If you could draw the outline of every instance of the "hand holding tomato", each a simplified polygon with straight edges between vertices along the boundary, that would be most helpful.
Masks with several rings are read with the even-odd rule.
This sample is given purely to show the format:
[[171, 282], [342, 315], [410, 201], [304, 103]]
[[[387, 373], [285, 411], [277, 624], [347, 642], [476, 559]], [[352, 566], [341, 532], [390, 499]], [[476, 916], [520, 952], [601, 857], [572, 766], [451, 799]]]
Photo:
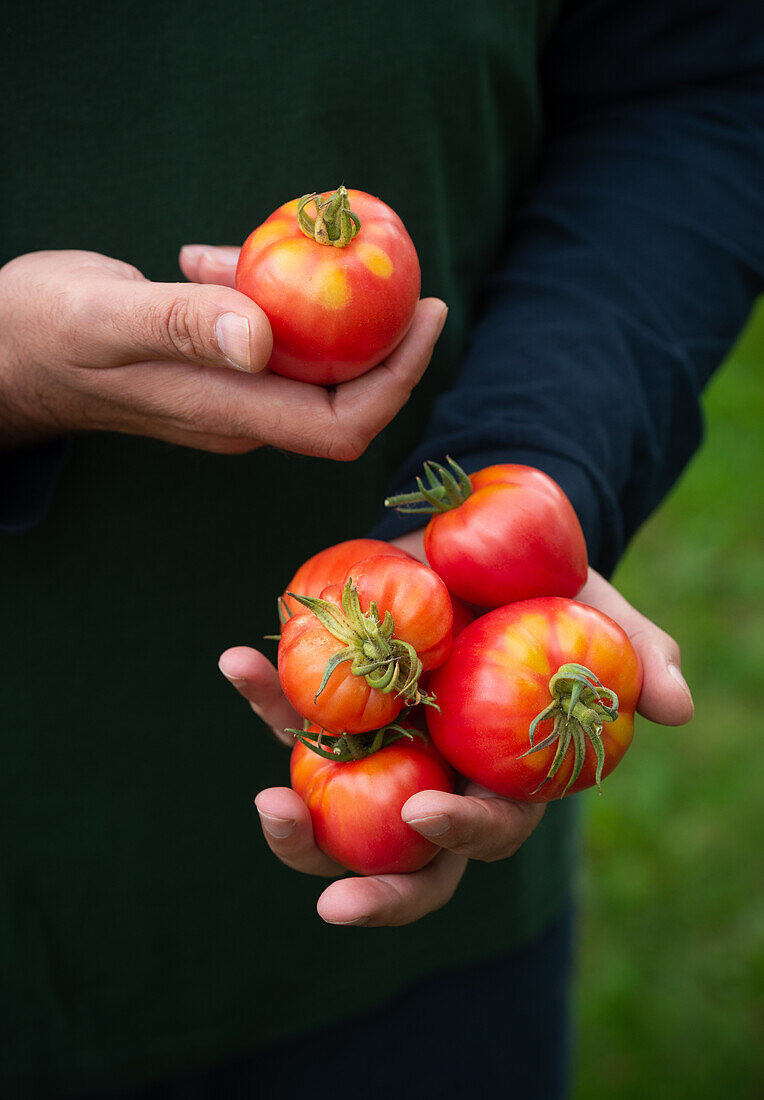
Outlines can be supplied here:
[[205, 265], [202, 247], [182, 253], [181, 265], [193, 284], [150, 282], [134, 267], [103, 255], [81, 251], [41, 251], [16, 258], [0, 269], [0, 402], [3, 408], [0, 443], [27, 443], [68, 432], [102, 430], [144, 435], [199, 449], [228, 453], [241, 453], [266, 444], [301, 453], [341, 460], [355, 459], [403, 405], [425, 369], [445, 316], [444, 304], [434, 299], [419, 303], [407, 335], [385, 362], [358, 379], [338, 386], [334, 392], [274, 375], [264, 370], [272, 352], [272, 332], [264, 312], [247, 297], [233, 289], [236, 251], [214, 253], [227, 261], [216, 266]]
[[[469, 783], [460, 795], [426, 790], [410, 798], [402, 808], [402, 819], [444, 849], [426, 868], [409, 874], [340, 879], [329, 886], [319, 898], [318, 912], [327, 923], [374, 926], [407, 924], [443, 906], [454, 893], [469, 858], [495, 860], [511, 856], [537, 826], [543, 815], [544, 805], [507, 801]], [[577, 599], [600, 609], [624, 627], [642, 662], [645, 675], [638, 710], [651, 720], [669, 725], [681, 725], [692, 716], [692, 699], [681, 674], [678, 648], [672, 639], [633, 608], [602, 577], [590, 570], [588, 580]], [[315, 845], [309, 811], [292, 788], [281, 787], [261, 791], [256, 800], [267, 843], [284, 864], [306, 873], [335, 877], [345, 872]], [[263, 655], [243, 646], [224, 652], [219, 665], [224, 674], [283, 742], [292, 746], [293, 739], [282, 730], [299, 724], [299, 719], [281, 693], [275, 668]], [[422, 531], [398, 539], [399, 545], [422, 560], [423, 556]]]

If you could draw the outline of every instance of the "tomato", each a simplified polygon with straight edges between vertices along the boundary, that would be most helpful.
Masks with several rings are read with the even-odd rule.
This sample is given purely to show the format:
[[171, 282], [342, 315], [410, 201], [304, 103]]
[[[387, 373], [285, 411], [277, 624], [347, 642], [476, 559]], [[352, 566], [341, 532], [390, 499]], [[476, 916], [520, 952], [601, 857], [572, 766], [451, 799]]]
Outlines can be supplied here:
[[519, 600], [548, 595], [572, 597], [579, 592], [587, 577], [587, 552], [583, 532], [572, 506], [556, 482], [538, 469], [514, 464], [494, 465], [467, 476], [453, 460], [449, 460], [453, 473], [436, 463], [427, 463], [428, 488], [419, 480], [420, 492], [396, 496], [385, 503], [406, 512], [435, 511], [425, 531], [425, 553], [433, 569], [443, 578], [451, 592], [470, 603], [483, 608], [496, 608]]
[[291, 781], [293, 789], [305, 800], [311, 815], [315, 839], [321, 849], [345, 868], [363, 875], [410, 872], [421, 869], [440, 849], [401, 820], [401, 809], [408, 798], [422, 790], [454, 791], [452, 770], [433, 747], [416, 737], [412, 740], [397, 741], [362, 759], [340, 764], [321, 757], [298, 741], [293, 750], [291, 760]]
[[[274, 372], [293, 379], [327, 385], [352, 379], [384, 360], [404, 336], [412, 320], [420, 291], [420, 268], [415, 248], [401, 220], [383, 201], [368, 194], [342, 187], [336, 192], [293, 200], [281, 206], [247, 238], [241, 250], [236, 273], [236, 289], [253, 299], [268, 316], [275, 341], [269, 367]], [[313, 206], [322, 203], [320, 215]]]
[[368, 557], [384, 555], [411, 558], [407, 552], [395, 546], [376, 539], [359, 538], [343, 542], [327, 548], [312, 556], [298, 569], [282, 597], [288, 613], [293, 615], [307, 612], [306, 608], [287, 595], [288, 591], [307, 596], [319, 596], [326, 586], [343, 583], [349, 569], [358, 562]]
[[[440, 709], [427, 708], [427, 723], [435, 745], [458, 772], [500, 795], [525, 801], [545, 802], [590, 786], [611, 772], [628, 748], [633, 735], [634, 713], [641, 689], [642, 671], [640, 660], [623, 629], [598, 610], [571, 600], [554, 597], [523, 601], [490, 612], [465, 629], [454, 644], [450, 657], [430, 681]], [[572, 716], [566, 721], [572, 691], [580, 696], [572, 701]]]
[[308, 597], [313, 614], [292, 617], [283, 625], [278, 655], [279, 676], [284, 693], [300, 715], [329, 731], [358, 733], [382, 727], [392, 722], [404, 706], [420, 701], [418, 680], [422, 670], [434, 668], [445, 660], [450, 649], [453, 616], [449, 594], [440, 578], [427, 566], [411, 558], [381, 556], [364, 560], [351, 568], [342, 586], [329, 586], [319, 599]]

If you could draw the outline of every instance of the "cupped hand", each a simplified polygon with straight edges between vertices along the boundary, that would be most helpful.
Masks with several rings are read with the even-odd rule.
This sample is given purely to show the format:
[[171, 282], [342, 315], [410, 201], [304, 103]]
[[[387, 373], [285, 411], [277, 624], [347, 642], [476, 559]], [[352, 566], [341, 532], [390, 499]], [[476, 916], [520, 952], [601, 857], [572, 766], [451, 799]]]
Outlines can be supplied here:
[[[262, 790], [255, 800], [266, 841], [274, 854], [294, 870], [337, 879], [320, 895], [317, 912], [329, 924], [383, 926], [404, 925], [442, 907], [453, 896], [470, 858], [490, 862], [512, 856], [540, 822], [545, 805], [516, 802], [497, 796], [469, 782], [456, 794], [425, 790], [411, 797], [402, 808], [402, 819], [443, 849], [424, 869], [410, 874], [341, 878], [345, 871], [315, 845], [309, 811], [297, 794], [287, 786]], [[672, 638], [631, 606], [607, 581], [591, 569], [586, 585], [577, 598], [609, 615], [626, 630], [644, 665], [644, 682], [638, 710], [649, 720], [668, 725], [680, 725], [692, 718], [693, 706], [690, 692], [682, 676], [679, 649]], [[291, 747], [294, 738], [284, 730], [301, 726], [301, 719], [282, 695], [276, 669], [262, 654], [245, 646], [228, 649], [220, 658], [220, 670], [282, 742]], [[411, 553], [423, 559], [422, 534], [418, 531], [397, 541]]]
[[18, 257], [0, 269], [0, 444], [20, 444], [71, 431], [108, 430], [148, 436], [209, 451], [240, 453], [266, 444], [299, 453], [345, 461], [357, 458], [400, 409], [427, 366], [447, 311], [437, 298], [420, 302], [409, 332], [387, 360], [363, 376], [330, 389], [285, 379], [265, 370], [272, 348], [272, 333], [266, 316], [254, 302], [233, 288], [237, 249], [184, 248], [180, 263], [191, 283], [152, 283], [132, 266], [96, 253], [76, 251], [37, 252]]

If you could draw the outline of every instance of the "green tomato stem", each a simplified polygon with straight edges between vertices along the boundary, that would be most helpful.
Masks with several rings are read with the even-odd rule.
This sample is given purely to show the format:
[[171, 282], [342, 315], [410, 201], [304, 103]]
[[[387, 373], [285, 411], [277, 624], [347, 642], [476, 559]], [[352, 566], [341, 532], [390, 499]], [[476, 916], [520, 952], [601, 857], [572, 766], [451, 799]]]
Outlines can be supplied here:
[[342, 593], [342, 607], [318, 597], [302, 596], [291, 592], [287, 594], [309, 609], [332, 636], [343, 644], [343, 648], [334, 653], [325, 666], [321, 682], [315, 698], [321, 694], [335, 669], [349, 660], [352, 675], [365, 677], [370, 687], [385, 694], [393, 692], [404, 698], [407, 705], [422, 703], [434, 706], [434, 698], [420, 691], [418, 682], [423, 670], [422, 664], [414, 647], [409, 643], [395, 637], [393, 616], [388, 610], [380, 623], [378, 606], [372, 601], [368, 614], [364, 614], [360, 606], [360, 600], [352, 578], [348, 578]]
[[[290, 729], [286, 731], [294, 734], [299, 741], [316, 754], [337, 763], [347, 763], [363, 759], [402, 739], [413, 740], [418, 737], [427, 745], [429, 739], [419, 728], [405, 728], [398, 722], [366, 733], [331, 735], [331, 748], [325, 748], [327, 734], [323, 730], [316, 734], [309, 733], [307, 728], [302, 730]], [[401, 715], [401, 720], [405, 720], [405, 715]]]
[[419, 476], [416, 480], [418, 491], [410, 493], [402, 494], [388, 498], [385, 502], [385, 507], [394, 508], [403, 514], [439, 514], [458, 507], [472, 494], [472, 484], [467, 473], [448, 455], [447, 460], [451, 470], [436, 462], [425, 462], [424, 468], [428, 483], [426, 487]]
[[[549, 681], [552, 702], [534, 718], [529, 728], [530, 747], [520, 758], [550, 747], [556, 743], [556, 752], [546, 776], [532, 793], [535, 794], [556, 775], [572, 743], [574, 756], [572, 773], [560, 797], [565, 796], [579, 777], [585, 760], [587, 738], [593, 747], [596, 758], [596, 783], [600, 793], [605, 754], [601, 735], [604, 722], [611, 722], [618, 718], [618, 697], [612, 690], [605, 688], [593, 672], [584, 666], [574, 663], [562, 665]], [[535, 734], [539, 723], [549, 719], [555, 720], [552, 732], [541, 743], [535, 744]]]
[[[304, 194], [298, 202], [297, 218], [299, 227], [305, 235], [319, 244], [337, 247], [346, 247], [361, 229], [361, 222], [357, 215], [351, 210], [347, 191], [344, 184], [326, 198], [319, 193]], [[309, 214], [307, 208], [312, 201], [315, 205], [315, 218]]]

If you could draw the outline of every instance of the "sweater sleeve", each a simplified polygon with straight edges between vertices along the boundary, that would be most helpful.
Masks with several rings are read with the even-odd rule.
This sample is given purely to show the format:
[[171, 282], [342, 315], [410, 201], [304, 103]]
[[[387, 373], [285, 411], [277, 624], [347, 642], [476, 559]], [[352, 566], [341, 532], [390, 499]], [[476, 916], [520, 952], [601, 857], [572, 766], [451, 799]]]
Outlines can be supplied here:
[[[398, 476], [396, 491], [406, 490], [426, 459], [452, 455], [470, 471], [496, 461], [521, 462], [541, 468], [557, 480], [572, 501], [586, 534], [591, 563], [606, 573], [612, 571], [630, 536], [669, 491], [701, 439], [700, 392], [738, 333], [764, 283], [764, 20], [748, 0], [600, 0], [567, 4], [545, 60], [548, 137], [535, 185], [516, 216], [504, 260], [487, 287], [482, 314], [453, 387], [438, 400], [422, 444]], [[374, 532], [387, 539], [416, 525], [411, 518], [389, 514]]]
[[0, 533], [20, 533], [34, 526], [44, 518], [50, 506], [59, 473], [64, 465], [70, 449], [70, 440], [66, 438], [45, 441], [26, 447], [0, 449]]

